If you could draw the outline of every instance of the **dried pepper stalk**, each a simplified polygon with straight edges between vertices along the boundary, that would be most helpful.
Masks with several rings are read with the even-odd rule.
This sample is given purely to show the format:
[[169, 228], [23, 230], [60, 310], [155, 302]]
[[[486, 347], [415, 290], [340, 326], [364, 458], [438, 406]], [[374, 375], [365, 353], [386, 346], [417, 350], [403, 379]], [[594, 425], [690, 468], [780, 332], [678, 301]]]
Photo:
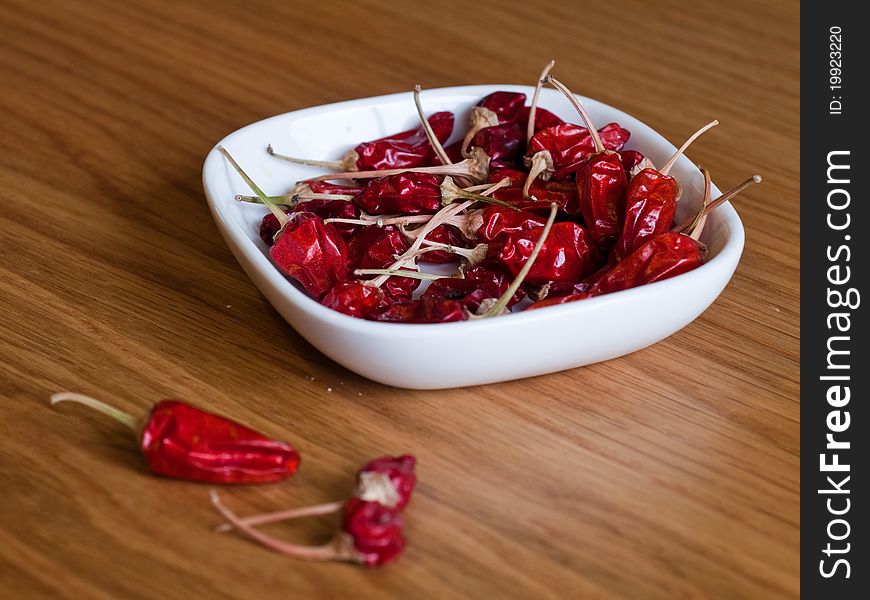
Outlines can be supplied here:
[[[297, 158], [275, 153], [272, 147], [268, 145], [267, 152], [272, 156], [291, 163], [319, 167], [339, 171], [365, 171], [403, 169], [426, 166], [432, 164], [435, 154], [429, 143], [423, 126], [373, 141], [362, 143], [346, 153], [342, 159], [337, 161], [328, 161]], [[438, 112], [430, 116], [427, 121], [439, 140], [443, 143], [450, 137], [454, 124], [454, 115], [450, 112]]]
[[594, 242], [603, 249], [609, 249], [619, 236], [625, 212], [625, 196], [628, 183], [621, 155], [615, 151], [606, 149], [582, 104], [571, 91], [558, 80], [548, 75], [546, 81], [561, 91], [574, 106], [585, 123], [593, 141], [595, 149], [580, 165], [576, 173], [577, 203], [569, 205], [566, 209], [569, 213], [582, 215], [588, 231]]
[[[228, 531], [234, 528], [269, 548], [295, 558], [319, 561], [349, 561], [372, 567], [383, 565], [397, 558], [404, 548], [403, 525], [400, 514], [406, 506], [416, 484], [415, 457], [408, 455], [397, 457], [386, 456], [372, 461], [358, 471], [352, 497], [346, 501], [331, 502], [318, 505], [255, 515], [243, 518], [236, 515], [223, 504], [216, 491], [212, 491], [212, 502], [228, 522], [215, 530]], [[341, 528], [328, 544], [313, 547], [291, 544], [260, 532], [254, 526], [283, 520], [332, 513], [342, 511]]]

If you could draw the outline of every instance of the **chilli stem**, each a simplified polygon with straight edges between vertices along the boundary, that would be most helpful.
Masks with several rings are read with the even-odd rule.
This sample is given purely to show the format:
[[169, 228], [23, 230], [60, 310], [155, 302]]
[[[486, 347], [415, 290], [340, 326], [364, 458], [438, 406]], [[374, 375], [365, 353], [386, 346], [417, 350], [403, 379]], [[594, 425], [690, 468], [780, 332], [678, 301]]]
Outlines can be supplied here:
[[535, 134], [535, 125], [537, 106], [539, 99], [540, 93], [544, 83], [544, 79], [548, 77], [549, 73], [555, 65], [555, 60], [551, 59], [543, 69], [538, 79], [530, 107], [526, 136], [527, 144]]
[[279, 233], [290, 221], [290, 217], [281, 210], [277, 204], [258, 187], [223, 146], [219, 146], [218, 149], [226, 158], [252, 190], [269, 209], [278, 221], [280, 226]]
[[138, 434], [139, 428], [139, 423], [135, 416], [130, 414], [105, 403], [92, 397], [77, 393], [67, 392], [54, 393], [50, 398], [50, 402], [52, 406], [64, 401], [70, 401], [79, 403], [85, 405], [111, 417], [125, 425]]
[[[706, 216], [725, 202], [730, 200], [752, 185], [761, 183], [763, 180], [760, 175], [754, 175], [730, 190], [724, 193], [704, 207], [701, 212], [701, 216]], [[682, 232], [694, 222], [697, 216], [687, 219], [676, 226], [670, 231], [678, 232]]]
[[[239, 521], [249, 526], [254, 526], [292, 519], [330, 514], [341, 510], [344, 505], [344, 501], [336, 501], [299, 508], [258, 514], [245, 517], [240, 517]], [[216, 533], [223, 533], [236, 529], [232, 523], [225, 523], [213, 529]]]
[[443, 165], [452, 165], [453, 163], [446, 154], [446, 152], [434, 132], [424, 113], [421, 102], [421, 87], [418, 83], [413, 91], [414, 101], [422, 126], [430, 144]]
[[270, 143], [265, 150], [269, 155], [281, 160], [295, 164], [310, 166], [334, 170], [345, 170], [347, 166], [346, 161], [342, 160], [319, 160], [298, 158], [276, 153]]
[[550, 75], [545, 76], [545, 82], [552, 85], [561, 91], [578, 112], [583, 120], [592, 138], [597, 152], [604, 152], [605, 148], [598, 132], [587, 113], [580, 102], [572, 92], [562, 83]]
[[352, 552], [342, 551], [341, 544], [336, 542], [340, 539], [339, 537], [328, 543], [320, 546], [305, 546], [289, 543], [264, 533], [245, 523], [242, 519], [223, 504], [217, 491], [211, 489], [210, 498], [212, 503], [225, 519], [241, 532], [264, 546], [284, 555], [305, 560], [320, 561], [340, 560], [351, 561], [356, 559]]
[[667, 162], [659, 172], [663, 175], [667, 175], [680, 156], [683, 155], [686, 150], [698, 137], [711, 128], [719, 124], [718, 120], [714, 120], [701, 128], [688, 138]]

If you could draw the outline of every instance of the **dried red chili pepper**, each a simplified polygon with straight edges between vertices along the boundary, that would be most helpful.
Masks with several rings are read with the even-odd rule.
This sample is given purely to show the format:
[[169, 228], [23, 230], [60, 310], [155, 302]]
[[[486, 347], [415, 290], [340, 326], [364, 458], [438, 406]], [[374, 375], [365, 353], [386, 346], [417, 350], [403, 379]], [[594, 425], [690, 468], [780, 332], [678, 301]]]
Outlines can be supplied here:
[[[559, 180], [571, 176], [579, 167], [595, 150], [595, 143], [588, 129], [572, 123], [563, 124], [543, 129], [535, 134], [530, 141], [526, 153], [525, 163], [530, 169], [526, 182], [527, 187], [538, 178]], [[615, 123], [611, 123], [597, 130], [605, 149], [616, 151], [621, 150], [630, 137], [630, 132]]]
[[399, 511], [403, 510], [409, 501], [416, 484], [416, 458], [411, 455], [394, 456], [384, 456], [367, 463], [357, 472], [354, 496], [366, 501], [376, 501], [389, 508]]
[[[578, 224], [569, 222], [563, 222], [554, 224], [540, 254], [539, 259], [526, 277], [526, 281], [531, 284], [542, 284], [552, 281], [567, 281], [578, 282], [596, 269], [600, 261], [599, 252], [585, 228]], [[524, 231], [507, 236], [502, 243], [491, 245], [489, 256], [503, 264], [512, 275], [516, 276], [528, 259], [543, 231], [542, 227], [528, 231]]]
[[344, 280], [348, 272], [347, 246], [340, 232], [332, 224], [324, 224], [323, 220], [311, 213], [303, 212], [297, 214], [279, 233], [269, 251], [272, 260], [284, 274], [298, 282], [310, 295], [319, 300], [338, 282]]
[[279, 553], [298, 559], [316, 561], [346, 561], [374, 567], [386, 564], [397, 558], [404, 548], [403, 523], [400, 513], [377, 502], [365, 502], [353, 497], [344, 506], [341, 528], [329, 543], [319, 546], [303, 546], [286, 542], [260, 531], [235, 514], [223, 504], [216, 490], [212, 490], [210, 496], [213, 504], [226, 520], [241, 532], [261, 544]]
[[468, 314], [464, 311], [462, 303], [455, 300], [423, 299], [395, 303], [381, 309], [371, 316], [371, 320], [414, 324], [441, 323], [466, 320]]
[[[330, 219], [359, 219], [359, 211], [352, 202], [343, 200], [316, 199], [303, 202], [294, 205], [290, 208], [283, 209], [285, 214], [289, 216], [303, 212], [311, 213], [325, 220]], [[282, 227], [276, 216], [270, 212], [263, 217], [259, 230], [260, 238], [269, 246], [273, 245], [275, 236]], [[352, 224], [337, 223], [333, 226], [347, 242], [360, 227]]]
[[[423, 127], [419, 127], [373, 141], [361, 143], [346, 153], [341, 160], [335, 161], [312, 160], [292, 157], [275, 153], [270, 144], [267, 149], [270, 155], [292, 163], [319, 167], [340, 171], [365, 171], [420, 167], [432, 164], [435, 154], [430, 145]], [[452, 134], [454, 123], [454, 115], [450, 112], [438, 112], [431, 115], [427, 120], [436, 136], [443, 144]]]
[[502, 91], [496, 91], [486, 96], [477, 103], [471, 110], [469, 119], [470, 125], [462, 144], [462, 152], [465, 153], [479, 132], [486, 129], [506, 124], [513, 124], [521, 114], [527, 96], [522, 93]]
[[384, 294], [382, 290], [360, 281], [348, 280], [336, 284], [321, 300], [321, 304], [336, 311], [358, 318], [365, 318], [374, 313], [384, 300]]
[[474, 148], [470, 151], [470, 156], [455, 164], [444, 164], [443, 157], [439, 165], [426, 167], [404, 168], [351, 172], [339, 172], [321, 175], [312, 179], [318, 181], [353, 179], [366, 179], [377, 178], [411, 172], [416, 173], [425, 173], [467, 178], [474, 182], [482, 183], [487, 180], [489, 169], [489, 157], [480, 149]]
[[[438, 243], [457, 248], [462, 248], [466, 247], [465, 240], [457, 227], [447, 224], [443, 224], [436, 227], [426, 235], [426, 241], [431, 242]], [[456, 262], [459, 258], [457, 254], [444, 250], [435, 250], [420, 256], [420, 260], [429, 263], [440, 264]]]
[[494, 193], [493, 197], [519, 210], [528, 211], [542, 211], [548, 209], [551, 204], [555, 203], [561, 210], [565, 210], [572, 205], [576, 205], [577, 190], [575, 184], [571, 182], [543, 181], [537, 180], [530, 186], [526, 195], [521, 185], [514, 185], [503, 188]]
[[532, 249], [524, 263], [505, 292], [481, 313], [473, 318], [489, 318], [509, 312], [509, 306], [516, 293], [522, 288], [526, 279], [534, 268], [537, 260], [549, 239], [550, 234], [558, 212], [557, 204], [552, 204], [548, 218], [545, 224], [542, 228]]
[[587, 291], [549, 298], [531, 305], [528, 309], [535, 309], [557, 304], [561, 304], [632, 288], [670, 278], [697, 268], [703, 263], [703, 248], [697, 241], [686, 235], [673, 232], [666, 232], [651, 237], [627, 257], [612, 267]]
[[432, 282], [421, 296], [421, 300], [428, 301], [457, 301], [470, 312], [475, 313], [486, 300], [494, 301], [503, 293], [498, 286], [491, 282], [464, 278], [443, 278]]
[[[352, 497], [362, 501], [379, 503], [387, 509], [397, 512], [403, 511], [409, 501], [416, 484], [416, 458], [410, 455], [384, 456], [367, 463], [357, 472]], [[329, 514], [340, 511], [348, 505], [343, 501], [334, 501], [316, 505], [258, 514], [238, 519], [244, 524], [254, 526], [285, 520]], [[231, 524], [224, 524], [215, 528], [215, 532], [227, 532], [235, 527]]]
[[628, 187], [624, 224], [619, 238], [613, 250], [617, 259], [622, 259], [630, 254], [647, 240], [656, 235], [668, 231], [672, 226], [681, 192], [680, 184], [668, 174], [677, 160], [694, 140], [710, 128], [718, 124], [718, 121], [712, 121], [694, 133], [668, 161], [660, 171], [650, 168], [643, 169], [632, 178]]
[[490, 206], [485, 208], [469, 211], [462, 219], [461, 232], [467, 238], [473, 240], [480, 240], [486, 242], [493, 242], [501, 239], [510, 234], [522, 231], [526, 231], [543, 226], [545, 220], [537, 215], [526, 211], [515, 211], [496, 206]]
[[288, 445], [268, 438], [233, 421], [174, 400], [164, 400], [156, 403], [145, 417], [139, 419], [91, 397], [75, 393], [58, 393], [51, 396], [51, 405], [64, 401], [74, 401], [99, 411], [121, 422], [137, 434], [140, 449], [148, 466], [154, 473], [172, 478], [214, 483], [267, 483], [281, 480], [295, 474], [300, 458], [298, 452]]
[[[392, 265], [398, 256], [406, 253], [411, 245], [396, 226], [389, 225], [381, 228], [376, 226], [367, 227], [355, 235], [348, 245], [348, 259], [351, 271], [359, 269], [383, 269]], [[378, 286], [383, 292], [385, 301], [389, 302], [404, 301], [410, 300], [413, 293], [420, 284], [419, 280], [408, 277], [393, 276], [387, 279], [382, 285]]]
[[490, 181], [502, 179], [508, 179], [512, 184], [501, 188], [492, 193], [493, 197], [518, 209], [527, 211], [548, 210], [551, 204], [555, 203], [562, 211], [568, 206], [576, 203], [577, 190], [573, 182], [545, 181], [539, 179], [534, 181], [529, 188], [527, 197], [523, 192], [523, 186], [527, 178], [526, 172], [504, 167], [494, 168], [490, 173]]
[[512, 166], [520, 161], [525, 151], [525, 143], [523, 132], [518, 123], [514, 122], [509, 122], [480, 130], [472, 139], [471, 145], [485, 152], [490, 160], [490, 169], [502, 166]]
[[636, 170], [639, 171], [653, 165], [641, 152], [634, 150], [621, 150], [619, 153], [626, 173], [626, 177], [629, 182], [633, 175], [632, 171]]
[[398, 174], [371, 180], [356, 201], [359, 207], [372, 215], [397, 213], [408, 214], [435, 213], [442, 207], [441, 178], [433, 174], [407, 172]]
[[586, 125], [594, 144], [595, 150], [580, 165], [576, 172], [575, 179], [577, 191], [576, 203], [568, 204], [566, 211], [572, 214], [581, 214], [587, 229], [594, 242], [604, 250], [609, 249], [615, 242], [620, 233], [625, 211], [625, 196], [628, 183], [621, 155], [613, 150], [607, 150], [592, 123], [582, 104], [571, 91], [558, 80], [548, 75], [546, 81], [561, 91], [574, 106]]
[[345, 242], [340, 233], [333, 225], [324, 223], [322, 219], [311, 213], [303, 212], [295, 214], [292, 219], [268, 196], [250, 178], [225, 148], [219, 146], [218, 150], [223, 154], [244, 180], [276, 218], [280, 226], [268, 253], [273, 261], [283, 273], [299, 282], [310, 295], [319, 299], [334, 285], [345, 278], [347, 271], [347, 250]]
[[[489, 259], [464, 270], [464, 275], [466, 279], [493, 285], [498, 289], [499, 296], [505, 293], [510, 286], [512, 281], [512, 277], [501, 263]], [[509, 308], [524, 299], [526, 295], [524, 289], [518, 289], [507, 305]]]

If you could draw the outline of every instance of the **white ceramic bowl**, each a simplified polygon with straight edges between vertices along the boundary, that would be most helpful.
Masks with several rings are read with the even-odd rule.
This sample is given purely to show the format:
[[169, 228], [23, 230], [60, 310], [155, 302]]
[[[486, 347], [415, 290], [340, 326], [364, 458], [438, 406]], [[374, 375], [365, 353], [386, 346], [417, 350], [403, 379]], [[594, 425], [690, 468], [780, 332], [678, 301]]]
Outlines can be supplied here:
[[[710, 305], [728, 283], [738, 263], [745, 242], [741, 220], [729, 203], [722, 206], [709, 217], [702, 239], [710, 250], [709, 260], [698, 269], [665, 281], [587, 300], [484, 320], [439, 324], [402, 324], [371, 322], [347, 316], [321, 306], [275, 269], [258, 234], [258, 223], [267, 210], [261, 206], [235, 202], [234, 195], [252, 193], [215, 148], [207, 155], [203, 170], [204, 190], [215, 221], [239, 263], [280, 314], [316, 348], [343, 366], [373, 380], [404, 388], [433, 389], [475, 385], [528, 377], [578, 367], [630, 353], [669, 336], [691, 322]], [[268, 195], [285, 193], [297, 181], [321, 173], [315, 168], [292, 165], [266, 155], [265, 146], [271, 142], [281, 153], [310, 158], [337, 158], [359, 142], [414, 127], [418, 120], [410, 92], [314, 107], [265, 119], [232, 133], [220, 142]], [[599, 127], [614, 120], [632, 132], [628, 147], [639, 150], [661, 166], [676, 148], [647, 125], [613, 107], [582, 97], [591, 118]], [[426, 90], [422, 96], [426, 113], [451, 109], [457, 116], [453, 142], [464, 130], [469, 108], [485, 95], [496, 90], [520, 91], [531, 97], [532, 87], [511, 85], [480, 85]], [[671, 173], [684, 185], [679, 218], [698, 210], [704, 178], [692, 162], [683, 156]], [[579, 122], [573, 107], [555, 90], [544, 89], [539, 104], [567, 120]]]

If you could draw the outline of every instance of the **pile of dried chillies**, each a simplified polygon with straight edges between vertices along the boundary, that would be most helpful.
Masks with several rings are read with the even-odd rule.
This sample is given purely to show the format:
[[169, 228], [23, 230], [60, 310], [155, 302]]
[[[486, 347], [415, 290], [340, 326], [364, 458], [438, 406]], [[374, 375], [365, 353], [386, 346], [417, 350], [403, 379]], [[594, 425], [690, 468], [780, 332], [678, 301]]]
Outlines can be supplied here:
[[[371, 567], [381, 566], [397, 558], [405, 548], [402, 514], [416, 483], [416, 459], [408, 454], [397, 457], [384, 456], [368, 463], [358, 471], [353, 492], [348, 500], [241, 518], [225, 506], [216, 490], [210, 492], [212, 503], [228, 522], [217, 531], [235, 529], [265, 546], [289, 556], [305, 560], [353, 562]], [[70, 401], [86, 405], [123, 423], [137, 435], [140, 448], [148, 466], [154, 473], [176, 479], [221, 484], [258, 484], [276, 482], [292, 476], [297, 470], [300, 459], [298, 452], [287, 444], [269, 438], [231, 420], [175, 400], [160, 400], [144, 417], [138, 418], [91, 397], [75, 393], [64, 392], [52, 395], [51, 404]], [[310, 547], [296, 545], [281, 541], [256, 529], [256, 525], [298, 517], [328, 514], [341, 511], [340, 526], [330, 542], [322, 546]]]
[[[277, 159], [334, 171], [299, 182], [283, 196], [266, 196], [223, 147], [218, 148], [256, 194], [235, 199], [263, 204], [269, 209], [258, 229], [275, 265], [323, 305], [350, 316], [384, 322], [435, 323], [499, 316], [512, 310], [532, 309], [584, 299], [659, 281], [693, 270], [704, 262], [706, 247], [699, 241], [708, 213], [762, 178], [756, 175], [713, 200], [709, 174], [704, 168], [705, 194], [702, 208], [686, 222], [675, 223], [682, 186], [668, 173], [687, 147], [717, 121], [711, 122], [692, 135], [659, 170], [639, 151], [625, 149], [631, 133], [615, 122], [596, 129], [578, 99], [551, 74], [552, 60], [542, 72], [529, 107], [523, 93], [498, 91], [483, 97], [471, 111], [469, 127], [462, 140], [443, 147], [453, 132], [453, 113], [440, 111], [425, 118], [418, 85], [413, 96], [421, 121], [420, 127], [358, 145], [337, 162], [288, 157], [268, 146], [267, 152]], [[536, 104], [542, 85], [557, 87], [575, 107], [583, 125], [566, 122]], [[419, 263], [455, 263], [458, 267], [451, 277], [422, 272]]]

